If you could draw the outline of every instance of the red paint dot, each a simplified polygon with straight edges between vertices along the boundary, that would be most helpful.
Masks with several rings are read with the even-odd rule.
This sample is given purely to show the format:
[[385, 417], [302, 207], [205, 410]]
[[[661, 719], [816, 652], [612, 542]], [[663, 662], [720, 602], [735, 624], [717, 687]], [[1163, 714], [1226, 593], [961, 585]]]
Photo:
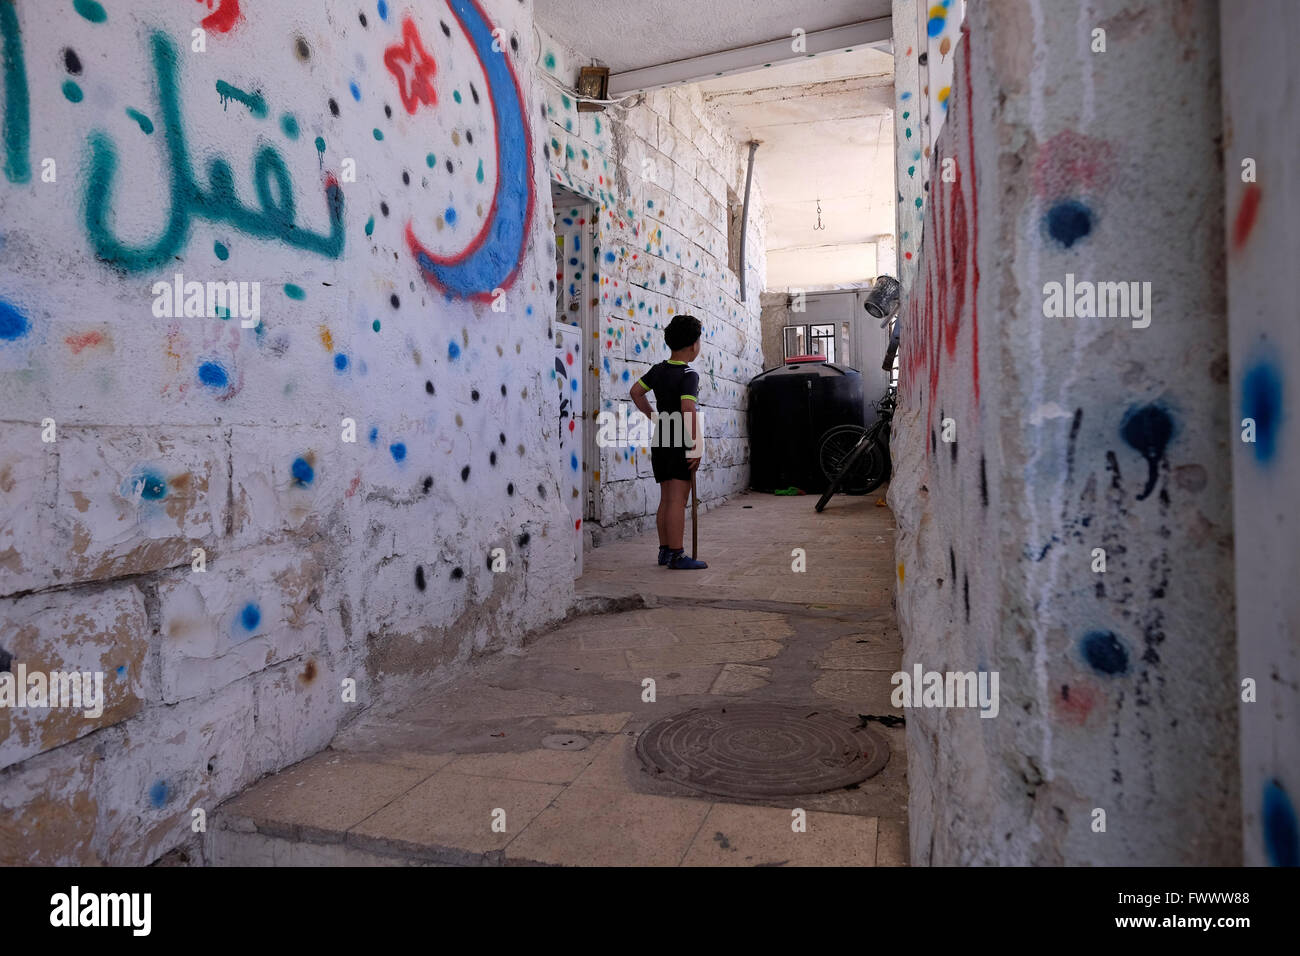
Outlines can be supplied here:
[[575, 429], [575, 422], [571, 420], [569, 423], [569, 429], [572, 433]]
[[566, 358], [567, 364], [572, 365], [574, 361], [573, 355], [570, 353], [566, 354]]
[[577, 519], [575, 522], [575, 530], [576, 530], [580, 529], [581, 523], [581, 519]]
[[905, 252], [905, 258], [908, 260], [912, 259], [912, 253], [910, 252]]

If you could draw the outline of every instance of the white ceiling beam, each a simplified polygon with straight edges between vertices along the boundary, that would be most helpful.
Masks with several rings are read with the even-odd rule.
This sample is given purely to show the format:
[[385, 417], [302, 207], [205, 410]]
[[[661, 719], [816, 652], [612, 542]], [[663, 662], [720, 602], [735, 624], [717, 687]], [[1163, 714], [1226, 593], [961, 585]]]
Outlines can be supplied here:
[[892, 43], [892, 17], [883, 17], [842, 26], [808, 33], [802, 37], [804, 50], [795, 53], [793, 36], [610, 75], [608, 96], [615, 97], [740, 73], [796, 61], [823, 54], [867, 47], [889, 49]]

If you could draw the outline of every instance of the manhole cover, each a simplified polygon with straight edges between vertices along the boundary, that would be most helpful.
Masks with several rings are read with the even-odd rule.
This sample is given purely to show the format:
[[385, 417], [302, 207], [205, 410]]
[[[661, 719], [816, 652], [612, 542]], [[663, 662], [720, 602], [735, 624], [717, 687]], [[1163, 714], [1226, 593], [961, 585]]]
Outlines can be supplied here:
[[554, 734], [545, 736], [541, 741], [544, 748], [555, 750], [574, 751], [582, 750], [589, 746], [589, 742], [586, 738], [572, 734]]
[[857, 783], [881, 771], [889, 757], [889, 745], [883, 737], [868, 728], [859, 728], [856, 718], [812, 707], [800, 708], [763, 704], [730, 704], [686, 711], [660, 720], [648, 727], [637, 740], [637, 754], [647, 767], [691, 788], [717, 795], [744, 798], [800, 795], [824, 792]]

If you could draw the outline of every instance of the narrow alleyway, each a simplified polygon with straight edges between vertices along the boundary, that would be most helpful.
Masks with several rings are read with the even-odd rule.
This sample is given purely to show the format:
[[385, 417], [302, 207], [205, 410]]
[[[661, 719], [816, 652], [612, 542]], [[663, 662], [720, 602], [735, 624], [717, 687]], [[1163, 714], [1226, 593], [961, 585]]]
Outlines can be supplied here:
[[[522, 655], [492, 658], [391, 718], [362, 718], [341, 732], [328, 750], [267, 779], [221, 808], [211, 838], [212, 863], [286, 865], [336, 863], [636, 865], [905, 865], [907, 857], [905, 731], [870, 722], [890, 747], [886, 766], [861, 784], [814, 795], [758, 799], [718, 798], [652, 774], [636, 754], [637, 735], [669, 714], [724, 701], [787, 704], [850, 715], [891, 715], [889, 677], [902, 663], [892, 601], [894, 521], [877, 496], [837, 498], [823, 515], [814, 514], [812, 499], [743, 494], [701, 517], [701, 553], [712, 565], [702, 574], [671, 573], [654, 565], [653, 535], [621, 541], [589, 552], [577, 607], [632, 608], [579, 616], [526, 644]], [[807, 832], [792, 830], [792, 808], [807, 810]], [[644, 679], [655, 680], [656, 702], [642, 702]], [[803, 548], [807, 570], [792, 572], [793, 550]], [[504, 810], [504, 828], [491, 826]]]

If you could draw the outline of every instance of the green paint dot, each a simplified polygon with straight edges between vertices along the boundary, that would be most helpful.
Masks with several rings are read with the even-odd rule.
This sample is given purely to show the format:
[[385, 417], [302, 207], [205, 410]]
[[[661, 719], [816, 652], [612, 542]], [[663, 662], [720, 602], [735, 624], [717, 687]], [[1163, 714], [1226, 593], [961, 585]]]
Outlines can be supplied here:
[[476, 179], [478, 183], [484, 183], [484, 170], [481, 158], [478, 163], [476, 174]]
[[219, 260], [224, 261], [228, 259], [229, 255], [228, 248], [221, 242], [214, 242], [214, 252]]
[[66, 80], [62, 86], [62, 90], [66, 98], [73, 103], [78, 103], [82, 101], [84, 95], [79, 85], [71, 80]]
[[384, 137], [382, 131], [377, 128], [373, 128], [373, 136], [376, 141], [382, 141]]
[[562, 95], [561, 98], [562, 105], [565, 109], [569, 109], [571, 106], [571, 101], [567, 95]]
[[290, 299], [301, 300], [305, 298], [305, 292], [302, 288], [295, 284], [286, 284], [284, 288], [285, 293]]
[[315, 138], [314, 144], [318, 153], [323, 153], [326, 148], [326, 141], [321, 137], [319, 136]]
[[365, 226], [365, 234], [370, 237], [373, 233], [375, 220], [373, 216], [370, 216]]
[[553, 53], [548, 52], [545, 57], [544, 63], [546, 68], [549, 70], [554, 70], [557, 64], [556, 59]]
[[599, 118], [595, 118], [595, 130], [596, 134], [600, 134], [602, 131], [602, 125]]
[[459, 90], [453, 90], [453, 97], [454, 101], [458, 104], [462, 102], [462, 97]]
[[426, 155], [426, 164], [429, 168], [433, 168], [436, 163], [436, 157], [434, 153], [431, 152]]
[[137, 123], [142, 131], [147, 135], [151, 135], [154, 131], [154, 125], [148, 117], [139, 111], [129, 107], [125, 108], [125, 114]]
[[380, 320], [376, 319], [372, 322], [372, 328], [375, 332], [379, 332], [381, 327]]
[[229, 308], [225, 307], [218, 307], [218, 316], [223, 320], [229, 320], [232, 314]]
[[108, 18], [102, 5], [94, 0], [74, 0], [73, 6], [77, 13], [87, 20], [93, 23], [102, 23]]
[[283, 134], [290, 139], [297, 139], [299, 135], [299, 126], [295, 117], [291, 114], [285, 114], [281, 117], [280, 124]]

